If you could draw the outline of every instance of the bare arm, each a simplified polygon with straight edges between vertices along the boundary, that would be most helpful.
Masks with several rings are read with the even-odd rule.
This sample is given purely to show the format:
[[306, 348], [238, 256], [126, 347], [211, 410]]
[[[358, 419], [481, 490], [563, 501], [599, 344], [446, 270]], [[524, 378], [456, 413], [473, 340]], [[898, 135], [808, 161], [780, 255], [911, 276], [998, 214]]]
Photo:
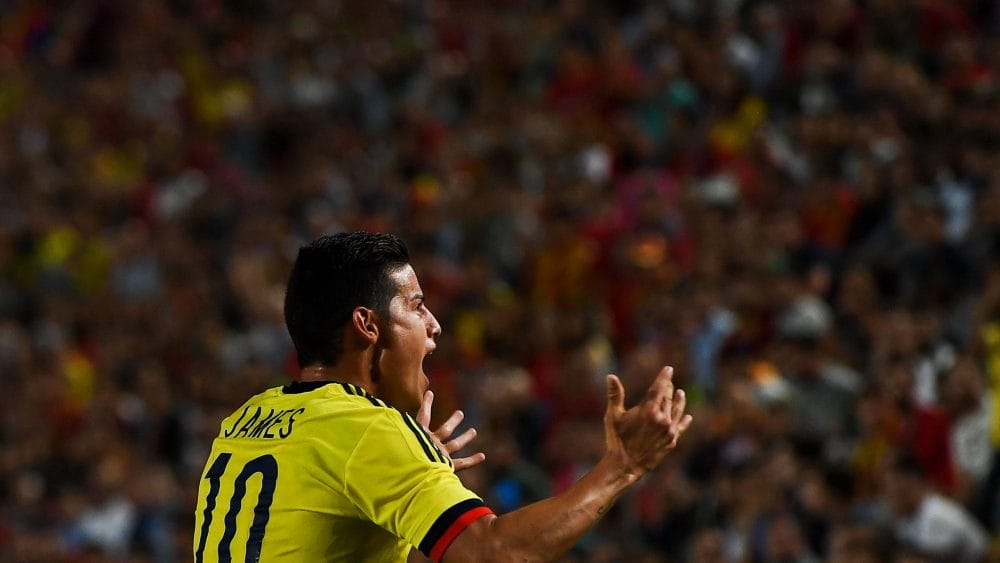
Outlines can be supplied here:
[[445, 552], [442, 561], [550, 561], [565, 553], [595, 524], [626, 489], [648, 471], [656, 467], [691, 423], [691, 416], [684, 413], [686, 401], [683, 391], [673, 389], [672, 368], [667, 367], [662, 369], [640, 404], [628, 410], [624, 409], [624, 387], [615, 375], [608, 375], [608, 404], [604, 420], [607, 452], [596, 466], [562, 494], [530, 505], [503, 516], [485, 516], [474, 522], [459, 534]]

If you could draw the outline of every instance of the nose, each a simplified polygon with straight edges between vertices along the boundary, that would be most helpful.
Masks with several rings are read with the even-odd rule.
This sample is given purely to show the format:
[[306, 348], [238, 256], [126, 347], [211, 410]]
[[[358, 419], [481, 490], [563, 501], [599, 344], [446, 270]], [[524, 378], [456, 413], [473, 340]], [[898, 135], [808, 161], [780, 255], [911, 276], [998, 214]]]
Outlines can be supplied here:
[[442, 330], [441, 326], [434, 315], [428, 311], [428, 321], [427, 326], [429, 333], [432, 338], [437, 336], [441, 334]]

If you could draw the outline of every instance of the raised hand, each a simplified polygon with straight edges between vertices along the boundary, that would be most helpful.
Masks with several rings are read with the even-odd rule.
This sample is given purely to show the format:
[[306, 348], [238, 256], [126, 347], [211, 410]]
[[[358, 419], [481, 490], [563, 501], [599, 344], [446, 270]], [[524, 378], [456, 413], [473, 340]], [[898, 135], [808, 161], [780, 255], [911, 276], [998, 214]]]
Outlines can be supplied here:
[[434, 396], [432, 391], [428, 390], [424, 393], [416, 419], [420, 424], [430, 432], [439, 449], [450, 457], [457, 472], [477, 465], [485, 460], [485, 453], [478, 452], [470, 456], [457, 458], [452, 455], [462, 449], [476, 437], [477, 433], [476, 428], [470, 428], [457, 437], [449, 440], [454, 431], [464, 418], [464, 413], [460, 410], [456, 410], [436, 431], [430, 431], [431, 408]]
[[676, 446], [678, 440], [692, 422], [692, 416], [684, 413], [686, 398], [683, 390], [675, 390], [672, 379], [673, 367], [664, 367], [650, 386], [644, 398], [638, 405], [626, 410], [624, 403], [624, 387], [616, 375], [607, 375], [608, 402], [604, 420], [608, 454], [618, 459], [627, 473], [636, 478], [656, 467], [667, 453]]

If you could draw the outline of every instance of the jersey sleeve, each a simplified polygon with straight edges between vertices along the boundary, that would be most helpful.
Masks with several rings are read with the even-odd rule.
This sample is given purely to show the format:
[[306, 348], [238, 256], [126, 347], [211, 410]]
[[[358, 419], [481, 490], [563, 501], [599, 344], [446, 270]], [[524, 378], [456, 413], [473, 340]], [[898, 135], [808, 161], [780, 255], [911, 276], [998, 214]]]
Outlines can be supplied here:
[[436, 562], [454, 538], [475, 520], [492, 512], [476, 494], [466, 489], [455, 473], [449, 458], [437, 449], [425, 430], [410, 415], [389, 408], [380, 411], [361, 437], [345, 468], [345, 494], [368, 519], [411, 544]]

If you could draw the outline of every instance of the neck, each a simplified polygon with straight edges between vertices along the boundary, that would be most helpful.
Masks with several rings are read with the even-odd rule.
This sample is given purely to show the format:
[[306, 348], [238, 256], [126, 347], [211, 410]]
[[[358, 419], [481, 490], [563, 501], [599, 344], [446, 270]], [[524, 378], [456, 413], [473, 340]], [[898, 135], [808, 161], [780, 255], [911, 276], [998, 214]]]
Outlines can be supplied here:
[[301, 382], [326, 381], [332, 381], [355, 384], [361, 387], [370, 393], [374, 394], [375, 390], [370, 378], [363, 370], [357, 370], [341, 369], [336, 366], [331, 367], [327, 366], [312, 365], [301, 369], [298, 376], [295, 380]]

